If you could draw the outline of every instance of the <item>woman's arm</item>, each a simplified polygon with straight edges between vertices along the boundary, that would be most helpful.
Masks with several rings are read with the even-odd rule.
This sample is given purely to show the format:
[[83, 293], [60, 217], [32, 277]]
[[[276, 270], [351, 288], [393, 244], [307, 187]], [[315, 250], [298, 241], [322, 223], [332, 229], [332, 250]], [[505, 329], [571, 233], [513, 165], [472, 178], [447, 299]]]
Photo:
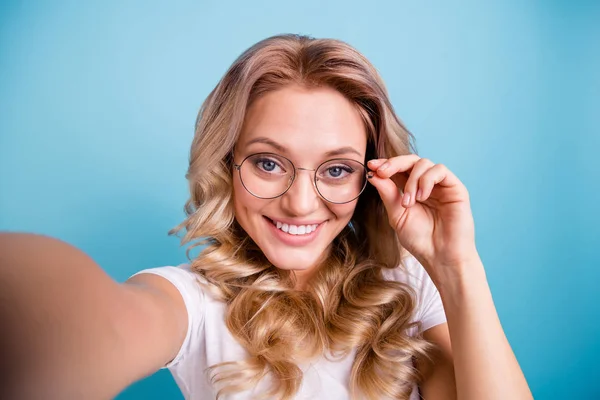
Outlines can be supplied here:
[[[530, 390], [502, 329], [487, 282], [483, 265], [476, 249], [474, 223], [468, 191], [462, 182], [443, 164], [436, 164], [425, 158], [412, 154], [369, 161], [369, 168], [376, 172], [369, 180], [377, 189], [385, 206], [390, 224], [395, 230], [401, 245], [418, 259], [440, 292], [448, 323], [458, 400], [507, 399], [515, 400], [532, 398]], [[440, 342], [448, 342], [441, 337]], [[439, 398], [445, 398], [441, 392]]]
[[21, 399], [111, 399], [132, 382], [151, 374], [175, 356], [185, 336], [187, 325], [187, 316], [182, 298], [174, 287], [161, 277], [140, 274], [126, 284], [119, 284], [113, 280], [84, 253], [61, 241], [38, 235], [0, 233], [0, 371], [10, 374], [0, 376], [0, 398]]
[[460, 278], [443, 282], [438, 286], [447, 318], [453, 356], [458, 399], [507, 399], [516, 400], [533, 398], [525, 378], [502, 328], [492, 297], [481, 260], [477, 258], [472, 265], [455, 267], [457, 270], [470, 271]]
[[424, 338], [436, 345], [437, 349], [432, 356], [432, 361], [419, 360], [417, 367], [426, 377], [420, 388], [423, 398], [431, 400], [454, 399], [533, 399], [532, 395], [514, 354], [505, 335], [499, 320], [481, 262], [476, 265], [469, 266], [467, 270], [474, 271], [480, 270], [480, 274], [472, 274], [466, 279], [453, 281], [439, 287], [448, 323], [436, 326], [424, 332]]
[[429, 355], [430, 359], [419, 359], [416, 365], [417, 369], [423, 374], [424, 380], [420, 385], [420, 392], [423, 399], [432, 400], [457, 400], [457, 393], [451, 342], [447, 322], [433, 327], [427, 330], [423, 333], [423, 337], [430, 342], [435, 344], [436, 347], [432, 354]]

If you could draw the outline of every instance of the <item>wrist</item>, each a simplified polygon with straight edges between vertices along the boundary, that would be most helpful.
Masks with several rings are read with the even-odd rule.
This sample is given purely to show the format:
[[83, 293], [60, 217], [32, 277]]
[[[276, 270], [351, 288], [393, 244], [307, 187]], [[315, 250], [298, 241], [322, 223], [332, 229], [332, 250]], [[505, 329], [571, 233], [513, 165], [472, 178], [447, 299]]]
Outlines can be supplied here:
[[485, 271], [483, 264], [479, 256], [475, 256], [466, 259], [452, 266], [442, 266], [439, 270], [448, 272], [441, 277], [440, 282], [435, 282], [442, 298], [463, 299], [471, 293], [476, 292], [482, 288], [489, 288]]

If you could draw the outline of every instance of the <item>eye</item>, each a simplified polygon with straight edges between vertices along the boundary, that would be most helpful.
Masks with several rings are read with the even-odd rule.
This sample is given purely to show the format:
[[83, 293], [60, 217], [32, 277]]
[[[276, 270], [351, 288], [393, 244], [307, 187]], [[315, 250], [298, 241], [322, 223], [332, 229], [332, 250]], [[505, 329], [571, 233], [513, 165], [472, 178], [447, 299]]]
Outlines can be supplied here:
[[261, 160], [259, 165], [262, 165], [262, 169], [269, 172], [272, 172], [276, 167], [277, 166], [275, 162], [271, 160], [263, 160], [262, 162]]
[[344, 171], [341, 167], [337, 166], [332, 167], [328, 168], [329, 175], [333, 177], [337, 177], [341, 176]]
[[255, 167], [264, 172], [271, 173], [285, 173], [285, 169], [276, 161], [269, 158], [263, 157], [258, 159], [254, 160]]
[[346, 165], [333, 165], [335, 166], [330, 166], [326, 168], [325, 173], [325, 178], [329, 178], [340, 179], [345, 177], [348, 175], [352, 174], [355, 170], [351, 167]]

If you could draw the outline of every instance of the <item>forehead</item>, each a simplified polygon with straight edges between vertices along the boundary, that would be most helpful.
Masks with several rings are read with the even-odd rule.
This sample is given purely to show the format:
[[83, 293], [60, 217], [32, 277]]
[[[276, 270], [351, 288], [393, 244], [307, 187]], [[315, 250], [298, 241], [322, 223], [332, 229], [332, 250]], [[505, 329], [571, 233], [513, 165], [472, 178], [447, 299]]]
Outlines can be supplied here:
[[355, 105], [334, 89], [328, 88], [306, 88], [294, 85], [285, 87], [276, 91], [269, 92], [257, 99], [248, 109], [241, 134], [236, 145], [239, 150], [248, 153], [254, 151], [273, 151], [272, 146], [262, 143], [248, 144], [259, 138], [266, 138], [279, 144], [289, 156], [305, 159], [321, 157], [327, 153], [343, 147], [351, 147], [364, 157], [367, 140], [367, 133], [361, 117]]

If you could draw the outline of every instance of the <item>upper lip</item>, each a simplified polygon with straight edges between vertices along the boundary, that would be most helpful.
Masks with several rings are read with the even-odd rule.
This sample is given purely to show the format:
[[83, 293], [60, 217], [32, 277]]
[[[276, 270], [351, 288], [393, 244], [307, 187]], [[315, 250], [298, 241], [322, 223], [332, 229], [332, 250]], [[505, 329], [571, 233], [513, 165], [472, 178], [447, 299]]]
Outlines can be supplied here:
[[322, 224], [320, 223], [327, 221], [323, 219], [321, 220], [311, 220], [301, 221], [283, 218], [274, 218], [266, 216], [268, 218], [273, 221], [284, 223], [290, 225], [309, 225]]

